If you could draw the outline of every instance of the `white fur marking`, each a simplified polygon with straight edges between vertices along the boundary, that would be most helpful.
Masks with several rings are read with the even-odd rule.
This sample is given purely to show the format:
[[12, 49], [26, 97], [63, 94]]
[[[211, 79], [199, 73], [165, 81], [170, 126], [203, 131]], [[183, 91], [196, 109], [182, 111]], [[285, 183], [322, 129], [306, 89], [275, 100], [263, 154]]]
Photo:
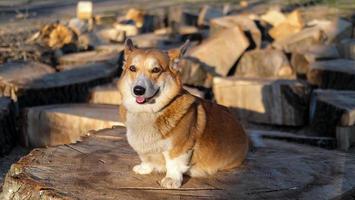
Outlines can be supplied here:
[[133, 148], [136, 151], [140, 154], [153, 153], [159, 153], [167, 150], [170, 146], [170, 141], [163, 139], [161, 134], [159, 130], [154, 126], [156, 119], [156, 115], [153, 113], [132, 113], [128, 112], [127, 115], [126, 125], [127, 129], [127, 139], [129, 143]]
[[150, 174], [153, 170], [154, 169], [152, 165], [150, 163], [142, 162], [141, 164], [137, 165], [136, 164], [133, 168], [133, 171], [138, 174], [144, 175], [145, 174]]
[[167, 172], [165, 178], [161, 180], [161, 184], [163, 187], [170, 188], [178, 188], [181, 186], [183, 179], [183, 174], [188, 170], [190, 166], [188, 164], [190, 160], [191, 156], [191, 151], [189, 151], [173, 159], [170, 158], [169, 153], [168, 151], [163, 152], [163, 153], [166, 163], [166, 168]]

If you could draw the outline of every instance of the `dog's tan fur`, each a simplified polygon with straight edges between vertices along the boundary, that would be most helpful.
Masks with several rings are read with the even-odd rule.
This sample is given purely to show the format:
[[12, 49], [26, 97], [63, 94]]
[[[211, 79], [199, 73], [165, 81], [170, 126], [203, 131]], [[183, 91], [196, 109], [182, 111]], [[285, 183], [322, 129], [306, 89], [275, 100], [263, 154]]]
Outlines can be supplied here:
[[[131, 145], [138, 153], [142, 161], [141, 165], [135, 166], [134, 171], [141, 174], [146, 174], [152, 171], [166, 171], [167, 175], [161, 182], [162, 186], [169, 188], [175, 188], [180, 187], [182, 180], [182, 174], [188, 174], [193, 177], [210, 175], [220, 170], [228, 170], [239, 166], [245, 158], [248, 151], [248, 139], [241, 126], [229, 111], [225, 107], [211, 103], [190, 94], [182, 88], [177, 62], [181, 55], [181, 49], [174, 49], [166, 53], [155, 49], [145, 50], [135, 48], [127, 44], [125, 51], [125, 60], [124, 69], [118, 86], [123, 98], [123, 104], [120, 108], [120, 116], [126, 122], [128, 140]], [[133, 105], [129, 91], [129, 85], [140, 73], [144, 73], [151, 80], [157, 84], [164, 84], [163, 88], [159, 95], [154, 98], [155, 102], [150, 105]], [[154, 58], [161, 69], [160, 74], [150, 72], [150, 68], [148, 60]], [[132, 72], [127, 69], [138, 55], [140, 62], [136, 62], [137, 72]]]

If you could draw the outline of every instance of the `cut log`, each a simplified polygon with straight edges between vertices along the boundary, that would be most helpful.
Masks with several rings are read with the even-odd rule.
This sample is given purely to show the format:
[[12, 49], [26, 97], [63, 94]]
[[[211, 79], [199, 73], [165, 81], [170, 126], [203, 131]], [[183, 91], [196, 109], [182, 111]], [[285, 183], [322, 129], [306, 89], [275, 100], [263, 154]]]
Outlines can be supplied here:
[[340, 126], [336, 127], [336, 131], [337, 145], [339, 149], [346, 151], [350, 149], [350, 147], [355, 146], [355, 126], [349, 126], [345, 127]]
[[120, 34], [120, 32], [124, 32], [124, 35], [128, 37], [134, 36], [139, 34], [139, 28], [138, 30], [137, 26], [130, 24], [122, 24], [116, 23], [115, 25], [114, 23], [114, 27]]
[[[54, 73], [46, 68], [39, 70], [34, 67], [22, 67], [25, 65], [21, 64], [16, 67], [11, 67], [14, 65], [6, 65], [0, 68], [1, 79], [0, 82], [0, 94], [4, 96], [9, 96], [16, 102], [20, 108], [31, 106], [54, 104], [60, 103], [83, 102], [87, 101], [90, 89], [95, 86], [109, 82], [118, 74], [118, 66], [106, 64], [104, 65], [95, 65], [91, 67], [85, 67]], [[35, 73], [29, 70], [33, 68]]]
[[60, 105], [55, 105], [32, 107], [25, 110], [24, 115], [25, 123], [21, 137], [21, 140], [24, 146], [29, 147], [44, 147], [75, 143], [80, 141], [81, 137], [88, 134], [91, 131], [107, 128], [112, 128], [113, 126], [124, 125], [119, 119], [118, 110], [118, 106], [110, 105], [88, 104], [62, 104]]
[[238, 64], [237, 69], [235, 75], [243, 77], [250, 77], [259, 78], [274, 77], [293, 78], [294, 74], [292, 69], [286, 56], [282, 51], [270, 49], [263, 49], [261, 50], [257, 49], [255, 50], [249, 51], [244, 54]]
[[339, 54], [337, 48], [333, 45], [314, 45], [304, 52], [293, 52], [292, 55], [291, 60], [291, 64], [296, 72], [297, 74], [301, 74], [303, 75], [307, 74], [307, 73], [309, 69], [309, 65], [317, 61], [324, 60], [337, 59], [339, 58]]
[[144, 18], [145, 14], [143, 10], [134, 8], [130, 8], [127, 12], [124, 18], [124, 20], [130, 20], [134, 21], [134, 23], [137, 27], [141, 28], [143, 26], [144, 22]]
[[345, 39], [343, 40], [337, 44], [337, 47], [341, 57], [346, 59], [350, 59], [355, 60], [355, 39]]
[[158, 29], [154, 31], [155, 34], [160, 35], [178, 34], [181, 35], [188, 35], [195, 34], [199, 32], [198, 28], [197, 28], [194, 26], [179, 26], [176, 31], [176, 33], [173, 33], [173, 29], [170, 27]]
[[15, 119], [16, 118], [15, 113], [15, 106], [13, 102], [10, 98], [2, 97], [0, 97], [0, 157], [8, 153], [11, 149], [15, 143], [16, 130]]
[[237, 77], [231, 78], [223, 78], [215, 77], [213, 80], [213, 90], [217, 103], [224, 105], [231, 108], [238, 118], [253, 122], [269, 124], [295, 126], [301, 126], [305, 124], [307, 115], [309, 91], [307, 85], [296, 80], [261, 79]]
[[223, 16], [223, 13], [221, 9], [213, 8], [212, 8], [208, 5], [204, 5], [200, 11], [198, 16], [197, 23], [198, 26], [205, 26], [210, 24], [210, 20]]
[[286, 21], [286, 16], [281, 12], [278, 10], [272, 9], [274, 10], [270, 10], [265, 14], [260, 17], [262, 20], [274, 26], [276, 26], [283, 22], [285, 19]]
[[212, 81], [213, 71], [215, 76], [216, 74], [213, 69], [213, 68], [210, 67], [205, 65], [197, 60], [192, 58], [183, 58], [179, 64], [179, 66], [180, 64], [182, 69], [181, 73], [181, 77], [182, 81], [184, 84], [198, 87], [202, 87], [211, 88], [212, 86]]
[[249, 45], [248, 39], [244, 34], [238, 26], [233, 28], [227, 29], [219, 32], [206, 40], [200, 45], [190, 50], [189, 56], [196, 58], [201, 62], [215, 69], [215, 72], [223, 76], [227, 76], [230, 70]]
[[288, 53], [297, 52], [304, 52], [312, 46], [318, 44], [322, 44], [324, 40], [326, 37], [323, 31], [316, 27], [312, 27], [310, 28], [306, 28], [299, 32], [295, 34], [293, 34], [281, 40], [274, 41], [273, 46], [277, 49], [281, 49]]
[[336, 59], [338, 60], [321, 61], [313, 63], [309, 66], [309, 70], [307, 74], [307, 78], [308, 82], [314, 85], [318, 86], [323, 89], [327, 89], [350, 90], [355, 90], [355, 61], [342, 59]]
[[81, 52], [64, 55], [59, 58], [59, 63], [62, 65], [84, 64], [91, 63], [102, 62], [106, 62], [114, 65], [117, 63], [118, 59], [118, 53], [116, 52], [108, 52], [92, 51], [88, 51], [86, 52]]
[[[31, 62], [23, 62], [19, 63], [8, 63], [1, 65], [0, 70], [0, 81], [3, 82], [8, 82], [10, 83], [15, 82], [25, 84], [26, 82], [27, 81], [40, 78], [46, 75], [50, 74], [55, 73], [55, 69], [47, 65], [41, 63]], [[20, 74], [23, 75], [19, 81], [15, 81], [20, 78], [17, 76]]]
[[179, 26], [184, 23], [183, 20], [183, 7], [182, 5], [179, 5], [175, 6], [170, 6], [166, 12], [169, 12], [167, 13], [168, 17], [168, 24], [170, 27], [175, 26]]
[[90, 32], [88, 33], [83, 34], [78, 37], [78, 43], [77, 45], [80, 50], [83, 50], [96, 49], [96, 47], [100, 45], [106, 43], [98, 37], [94, 32]]
[[111, 24], [112, 24], [117, 21], [117, 14], [115, 13], [101, 13], [99, 14], [95, 14], [94, 19], [96, 25]]
[[88, 24], [83, 20], [76, 18], [72, 18], [74, 19], [69, 20], [68, 25], [68, 27], [72, 29], [77, 35], [78, 36], [82, 35], [83, 34], [88, 31]]
[[355, 125], [355, 91], [345, 91], [327, 90], [323, 90], [319, 89], [314, 91], [311, 99], [310, 112], [310, 123], [313, 130], [321, 136], [328, 136], [335, 137], [336, 129], [337, 126], [345, 126], [347, 127]]
[[58, 49], [75, 42], [74, 35], [73, 31], [69, 28], [61, 24], [56, 24], [55, 27], [49, 34], [48, 46], [54, 49]]
[[87, 20], [92, 18], [93, 14], [93, 3], [89, 1], [79, 1], [77, 5], [77, 18]]
[[[6, 177], [0, 198], [4, 200], [15, 199], [25, 199], [29, 197], [34, 200], [45, 200], [54, 199], [59, 200], [90, 199], [185, 199], [190, 200], [199, 198], [206, 199], [294, 199], [317, 199], [321, 197], [330, 200], [355, 186], [353, 169], [355, 165], [355, 158], [354, 154], [333, 151], [317, 148], [271, 140], [264, 140], [265, 146], [250, 153], [244, 165], [238, 170], [226, 172], [219, 172], [212, 177], [200, 178], [186, 178], [181, 189], [171, 190], [161, 188], [157, 182], [163, 178], [164, 174], [137, 175], [132, 171], [132, 167], [140, 162], [137, 155], [125, 139], [125, 130], [120, 128], [100, 131], [86, 138], [81, 143], [38, 149], [34, 150], [12, 166]], [[337, 176], [333, 177], [335, 168]], [[319, 181], [323, 184], [313, 184]], [[336, 190], [328, 188], [337, 188]]]
[[246, 33], [246, 35], [250, 34], [250, 42], [251, 46], [259, 48], [261, 47], [261, 33], [260, 31], [253, 20], [251, 20], [248, 16], [236, 15], [234, 16], [227, 16], [211, 20], [210, 25], [210, 35], [213, 35], [222, 30], [230, 28], [237, 26]]
[[121, 104], [121, 96], [119, 92], [118, 93], [117, 83], [117, 79], [112, 83], [105, 85], [94, 87], [90, 92], [90, 94], [91, 92], [89, 101], [90, 103], [99, 104], [106, 104], [117, 105]]
[[97, 32], [97, 35], [103, 40], [107, 42], [124, 42], [126, 38], [125, 32], [117, 30], [118, 29], [112, 28], [108, 28], [101, 30]]
[[193, 12], [190, 10], [183, 10], [182, 15], [183, 13], [183, 18], [186, 25], [197, 26], [198, 26], [198, 13], [194, 12]]
[[309, 25], [314, 26], [318, 28], [323, 31], [326, 35], [326, 44], [330, 44], [338, 42], [346, 38], [351, 38], [352, 34], [352, 23], [346, 20], [342, 19], [336, 19], [331, 21], [323, 20], [314, 20], [310, 22], [309, 21]]
[[303, 27], [304, 24], [299, 11], [297, 10], [288, 15], [286, 19], [277, 25], [270, 29], [269, 34], [274, 40], [281, 41], [286, 38], [292, 35], [301, 31]]

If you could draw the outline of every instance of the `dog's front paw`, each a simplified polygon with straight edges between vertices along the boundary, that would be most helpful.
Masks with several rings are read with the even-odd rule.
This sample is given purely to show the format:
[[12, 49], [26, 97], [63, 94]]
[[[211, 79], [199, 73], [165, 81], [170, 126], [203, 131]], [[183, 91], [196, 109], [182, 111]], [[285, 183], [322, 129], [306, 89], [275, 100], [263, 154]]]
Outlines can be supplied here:
[[175, 179], [168, 177], [166, 177], [162, 179], [160, 183], [161, 186], [165, 188], [171, 189], [180, 188], [182, 183], [182, 180]]
[[149, 174], [153, 171], [153, 167], [148, 164], [144, 163], [140, 163], [142, 164], [136, 165], [133, 167], [133, 171], [138, 174], [144, 175], [145, 174]]

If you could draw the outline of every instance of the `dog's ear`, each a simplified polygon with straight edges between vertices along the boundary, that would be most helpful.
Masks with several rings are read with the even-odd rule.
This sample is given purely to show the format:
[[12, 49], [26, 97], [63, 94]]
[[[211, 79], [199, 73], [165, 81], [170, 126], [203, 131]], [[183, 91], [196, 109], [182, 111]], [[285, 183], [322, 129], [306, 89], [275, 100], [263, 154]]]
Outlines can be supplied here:
[[131, 39], [127, 39], [125, 42], [125, 47], [124, 51], [125, 59], [126, 61], [127, 56], [135, 49], [135, 45], [134, 47], [132, 40]]
[[179, 70], [178, 68], [178, 64], [180, 60], [186, 52], [190, 45], [190, 41], [188, 40], [186, 40], [186, 41], [182, 46], [178, 48], [172, 49], [168, 51], [168, 55], [170, 59], [171, 67], [175, 70]]

